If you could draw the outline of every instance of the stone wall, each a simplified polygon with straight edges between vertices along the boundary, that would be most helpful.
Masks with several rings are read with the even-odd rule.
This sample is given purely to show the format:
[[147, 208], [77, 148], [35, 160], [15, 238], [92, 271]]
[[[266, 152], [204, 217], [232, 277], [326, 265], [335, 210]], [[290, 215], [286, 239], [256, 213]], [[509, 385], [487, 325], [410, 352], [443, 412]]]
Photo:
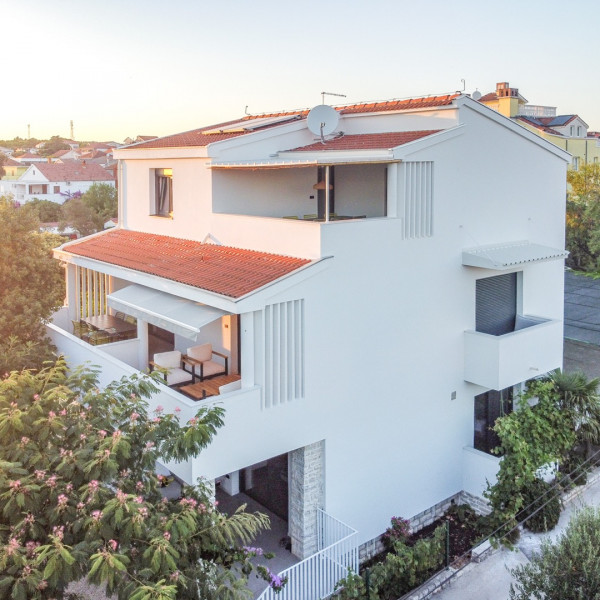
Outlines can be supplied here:
[[292, 546], [292, 553], [302, 560], [318, 551], [317, 528], [317, 509], [324, 507], [324, 440], [289, 453], [289, 528]]
[[[411, 532], [415, 532], [429, 525], [439, 518], [449, 509], [452, 504], [469, 504], [478, 515], [488, 515], [491, 511], [488, 501], [483, 498], [462, 491], [437, 504], [416, 515], [409, 519]], [[384, 545], [382, 540], [383, 534], [362, 544], [359, 548], [359, 561], [361, 564], [378, 554], [384, 551]]]

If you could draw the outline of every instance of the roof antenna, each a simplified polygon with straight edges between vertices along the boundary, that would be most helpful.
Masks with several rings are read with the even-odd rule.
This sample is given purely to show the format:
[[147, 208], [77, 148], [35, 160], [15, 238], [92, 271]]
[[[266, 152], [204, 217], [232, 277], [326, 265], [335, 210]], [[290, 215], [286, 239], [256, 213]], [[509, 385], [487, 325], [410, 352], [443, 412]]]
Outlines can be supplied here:
[[250, 115], [252, 114], [248, 112], [248, 105], [246, 105], [245, 108], [245, 115], [251, 116]]
[[325, 104], [325, 95], [341, 97], [346, 97], [346, 95], [344, 94], [335, 93], [331, 93], [323, 91], [322, 93], [321, 91], [322, 99], [322, 104]]
[[461, 81], [463, 85], [463, 86], [462, 90], [458, 90], [458, 92], [464, 92], [466, 89], [466, 83], [465, 79], [461, 79]]

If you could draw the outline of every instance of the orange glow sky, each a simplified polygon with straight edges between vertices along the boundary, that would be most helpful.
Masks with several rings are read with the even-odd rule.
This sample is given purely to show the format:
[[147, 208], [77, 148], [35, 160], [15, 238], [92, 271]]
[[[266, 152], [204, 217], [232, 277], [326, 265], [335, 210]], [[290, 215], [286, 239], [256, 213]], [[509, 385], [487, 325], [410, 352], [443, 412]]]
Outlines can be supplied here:
[[446, 93], [462, 90], [464, 78], [467, 92], [493, 92], [497, 81], [507, 81], [533, 104], [556, 106], [559, 114], [578, 113], [593, 130], [600, 130], [600, 82], [594, 29], [600, 20], [600, 3], [596, 0], [566, 3], [555, 0], [525, 0], [496, 3], [468, 0], [418, 2], [402, 0], [307, 0], [303, 2], [249, 0], [105, 0], [91, 3], [72, 0], [25, 0], [10, 3], [2, 9], [3, 83], [0, 93], [0, 140], [27, 136], [29, 123], [32, 137], [69, 136], [69, 122], [73, 119], [76, 140], [121, 140], [128, 136], [170, 134], [243, 116], [246, 104], [251, 114], [319, 105], [322, 90], [346, 94], [347, 98], [325, 98], [332, 104]]

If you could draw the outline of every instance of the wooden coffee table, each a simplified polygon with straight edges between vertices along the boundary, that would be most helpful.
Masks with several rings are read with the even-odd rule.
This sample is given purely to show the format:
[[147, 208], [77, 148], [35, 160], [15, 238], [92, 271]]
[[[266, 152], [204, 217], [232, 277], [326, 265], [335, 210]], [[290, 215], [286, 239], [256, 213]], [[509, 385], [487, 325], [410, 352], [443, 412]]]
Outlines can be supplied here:
[[242, 379], [239, 374], [230, 374], [228, 375], [223, 375], [204, 380], [204, 381], [179, 387], [178, 390], [182, 392], [195, 400], [201, 400], [208, 397], [219, 395], [219, 387], [223, 385]]

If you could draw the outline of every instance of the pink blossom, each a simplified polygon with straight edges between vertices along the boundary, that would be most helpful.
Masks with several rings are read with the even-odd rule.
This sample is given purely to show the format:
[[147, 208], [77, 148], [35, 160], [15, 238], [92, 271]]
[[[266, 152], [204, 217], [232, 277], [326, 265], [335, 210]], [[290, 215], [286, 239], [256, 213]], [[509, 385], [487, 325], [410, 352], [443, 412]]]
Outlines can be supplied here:
[[106, 437], [107, 433], [105, 430], [99, 430], [98, 433], [99, 437], [103, 439], [104, 438]]
[[37, 393], [35, 394], [34, 394], [33, 398], [36, 402], [39, 398], [39, 395]]
[[56, 417], [56, 413], [53, 411], [49, 411], [48, 416], [48, 420], [51, 421]]
[[46, 472], [47, 471], [41, 470], [35, 470], [35, 476], [37, 480], [41, 480], [44, 479]]
[[159, 414], [163, 412], [164, 411], [164, 407], [162, 405], [158, 405], [155, 410], [154, 412], [159, 413]]
[[12, 556], [19, 548], [20, 546], [19, 541], [15, 538], [14, 537], [9, 540], [9, 542], [6, 547], [6, 552], [8, 556]]
[[151, 449], [155, 446], [154, 442], [150, 441], [148, 441], [147, 443], [146, 441], [145, 448], [147, 449]]
[[113, 432], [113, 438], [119, 438], [122, 434], [120, 430], [117, 430]]
[[80, 434], [80, 440], [84, 441], [88, 438], [87, 437], [84, 433]]
[[60, 494], [57, 499], [58, 505], [60, 507], [65, 507], [68, 502], [68, 498], [66, 495], [62, 494]]
[[19, 480], [9, 481], [9, 486], [13, 491], [17, 491], [20, 489], [21, 485], [21, 481]]
[[57, 480], [57, 476], [55, 475], [53, 475], [47, 478], [46, 485], [47, 483], [48, 487], [52, 488], [56, 487]]
[[24, 436], [22, 437], [21, 438], [21, 444], [24, 445], [28, 444], [30, 440], [31, 439], [25, 436]]
[[181, 408], [178, 406], [176, 406], [174, 410], [175, 412], [175, 413], [179, 414], [181, 412]]
[[90, 492], [90, 493], [94, 493], [98, 490], [99, 486], [99, 482], [97, 480], [93, 480], [88, 483], [88, 488]]
[[91, 513], [91, 515], [92, 519], [97, 522], [102, 518], [102, 511], [98, 510], [96, 510]]
[[77, 509], [79, 510], [83, 510], [85, 508], [85, 504], [83, 502], [79, 502], [77, 505]]
[[136, 484], [136, 490], [139, 491], [143, 490], [144, 486], [144, 484], [140, 481], [139, 480]]
[[116, 540], [112, 539], [108, 541], [108, 544], [109, 546], [112, 550], [114, 552], [116, 551], [118, 546], [118, 542]]
[[195, 426], [197, 424], [198, 420], [194, 417], [193, 417], [188, 421], [191, 426]]
[[68, 483], [66, 486], [66, 490], [67, 492], [71, 492], [73, 489], [73, 485], [72, 483]]
[[131, 393], [130, 396], [132, 399], [136, 398], [136, 394], [135, 393]]
[[67, 412], [66, 409], [62, 409], [59, 414], [62, 416], [66, 416]]
[[45, 580], [41, 580], [37, 587], [38, 590], [43, 590], [47, 588], [48, 586], [48, 582]]
[[170, 579], [173, 581], [178, 581], [178, 580], [180, 576], [180, 571], [178, 570], [170, 574]]
[[135, 411], [131, 413], [130, 418], [131, 421], [134, 422], [138, 419], [140, 415], [136, 412]]
[[54, 526], [53, 529], [53, 535], [62, 541], [64, 536], [64, 526]]
[[170, 532], [166, 531], [163, 534], [164, 539], [168, 541], [170, 540], [171, 536]]

